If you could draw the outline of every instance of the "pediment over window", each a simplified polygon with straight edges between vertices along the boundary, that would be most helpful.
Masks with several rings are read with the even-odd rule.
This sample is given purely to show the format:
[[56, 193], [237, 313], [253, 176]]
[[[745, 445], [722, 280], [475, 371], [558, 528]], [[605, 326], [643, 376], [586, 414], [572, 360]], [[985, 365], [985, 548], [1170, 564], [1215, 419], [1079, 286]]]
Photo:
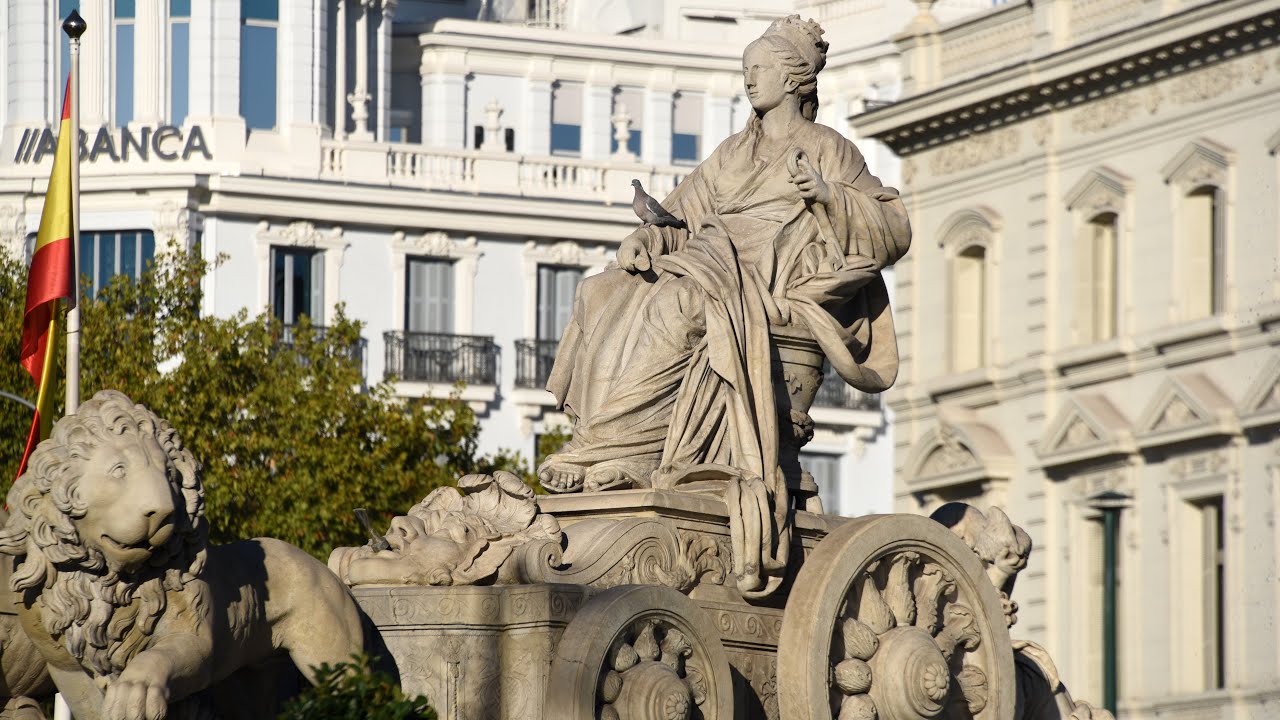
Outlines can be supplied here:
[[1001, 227], [999, 216], [988, 207], [977, 207], [959, 211], [953, 214], [943, 223], [938, 232], [939, 246], [947, 249], [949, 253], [955, 253], [974, 245], [988, 246]]
[[1106, 212], [1120, 213], [1123, 209], [1124, 197], [1131, 184], [1131, 179], [1105, 166], [1092, 170], [1079, 180], [1066, 195], [1065, 200], [1068, 209], [1083, 211], [1090, 215]]
[[1179, 185], [1189, 189], [1207, 185], [1221, 187], [1227, 184], [1227, 172], [1234, 154], [1231, 150], [1210, 140], [1200, 138], [1189, 143], [1164, 166], [1162, 173], [1167, 184]]
[[924, 435], [912, 450], [905, 467], [906, 484], [911, 493], [974, 482], [1007, 481], [1011, 476], [1015, 467], [1013, 452], [998, 431], [985, 424], [974, 421], [954, 421], [940, 420], [938, 426]]
[[1231, 434], [1238, 431], [1238, 424], [1235, 419], [1235, 409], [1229, 398], [1206, 375], [1199, 373], [1191, 373], [1169, 378], [1159, 388], [1138, 421], [1136, 435], [1142, 448], [1179, 442], [1195, 438]]
[[1052, 467], [1117, 455], [1132, 453], [1135, 449], [1130, 424], [1120, 411], [1105, 397], [1098, 393], [1070, 396], [1047, 428], [1037, 445], [1037, 452], [1043, 467]]
[[1265, 365], [1263, 371], [1250, 386], [1239, 409], [1239, 416], [1246, 427], [1252, 427], [1271, 424], [1280, 424], [1280, 356], [1273, 356]]

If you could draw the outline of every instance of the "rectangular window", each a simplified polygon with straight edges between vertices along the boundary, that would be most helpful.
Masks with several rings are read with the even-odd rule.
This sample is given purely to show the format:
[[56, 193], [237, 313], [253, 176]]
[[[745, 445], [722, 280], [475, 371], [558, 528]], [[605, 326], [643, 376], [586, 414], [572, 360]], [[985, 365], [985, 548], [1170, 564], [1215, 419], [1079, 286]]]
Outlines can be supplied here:
[[1224, 501], [1221, 495], [1198, 502], [1195, 507], [1200, 519], [1200, 570], [1202, 646], [1200, 654], [1204, 663], [1204, 686], [1205, 690], [1225, 688], [1225, 652], [1224, 633], [1225, 627], [1224, 596], [1225, 582]]
[[559, 340], [571, 318], [576, 290], [583, 276], [582, 268], [547, 266], [538, 266], [537, 338], [541, 340]]
[[80, 236], [79, 255], [79, 271], [86, 293], [96, 294], [109, 285], [113, 278], [120, 275], [136, 281], [147, 268], [148, 263], [154, 260], [155, 250], [154, 234], [150, 231], [136, 230], [115, 231], [82, 232]]
[[135, 4], [134, 0], [114, 0], [114, 16], [115, 42], [114, 46], [115, 62], [115, 121], [118, 126], [123, 127], [133, 120], [134, 82], [134, 74]]
[[240, 64], [240, 92], [241, 114], [249, 129], [272, 130], [277, 125], [277, 39], [279, 14], [277, 0], [241, 0], [242, 18]]
[[673, 104], [672, 162], [676, 164], [695, 165], [700, 160], [702, 123], [703, 123], [703, 98], [701, 94], [681, 92], [676, 95]]
[[[624, 110], [630, 118], [630, 133], [627, 143], [627, 150], [636, 156], [640, 155], [644, 124], [643, 119], [643, 90], [624, 88], [615, 92], [611, 117]], [[618, 152], [618, 143], [611, 128], [611, 152]]]
[[452, 261], [426, 258], [409, 258], [407, 264], [405, 330], [411, 333], [427, 333], [452, 334], [454, 330], [454, 265]]
[[190, 28], [190, 0], [170, 0], [169, 15], [169, 123], [178, 127], [184, 122], [188, 112], [189, 102]]
[[552, 105], [551, 154], [570, 155], [579, 155], [581, 151], [581, 130], [583, 97], [581, 83], [559, 82], [553, 86]]
[[272, 247], [271, 252], [271, 293], [273, 314], [286, 326], [297, 325], [302, 316], [308, 316], [317, 324], [322, 324], [324, 317], [324, 252], [312, 249], [288, 247]]
[[824, 511], [829, 514], [840, 514], [840, 489], [839, 456], [833, 455], [809, 453], [801, 453], [800, 461], [803, 469], [808, 472], [818, 487], [818, 495]]

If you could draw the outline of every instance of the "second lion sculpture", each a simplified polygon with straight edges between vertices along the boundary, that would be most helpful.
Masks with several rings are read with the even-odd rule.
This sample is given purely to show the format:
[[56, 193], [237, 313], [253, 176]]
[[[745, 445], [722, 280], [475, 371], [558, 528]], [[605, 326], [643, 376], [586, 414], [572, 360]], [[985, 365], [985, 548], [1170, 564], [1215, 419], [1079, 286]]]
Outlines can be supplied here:
[[32, 455], [28, 469], [8, 494], [9, 518], [0, 535], [0, 552], [12, 557], [0, 564], [0, 577], [24, 632], [8, 632], [2, 657], [7, 677], [11, 658], [43, 658], [44, 666], [23, 668], [36, 687], [47, 669], [79, 720], [158, 720], [162, 718], [257, 718], [268, 712], [278, 693], [273, 677], [295, 677], [288, 660], [311, 681], [314, 666], [344, 662], [364, 648], [360, 613], [345, 587], [323, 564], [291, 545], [266, 538], [210, 547], [198, 464], [168, 423], [118, 391], [103, 391], [60, 422]]

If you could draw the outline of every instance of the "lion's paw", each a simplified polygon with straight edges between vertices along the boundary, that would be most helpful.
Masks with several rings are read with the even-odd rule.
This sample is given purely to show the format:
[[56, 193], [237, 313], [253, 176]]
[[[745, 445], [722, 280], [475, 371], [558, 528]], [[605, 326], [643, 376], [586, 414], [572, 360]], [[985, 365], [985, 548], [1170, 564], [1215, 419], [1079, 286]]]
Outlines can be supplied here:
[[168, 689], [163, 683], [157, 684], [146, 678], [129, 678], [127, 671], [121, 678], [112, 683], [107, 690], [103, 710], [104, 720], [162, 720], [167, 716], [169, 693]]

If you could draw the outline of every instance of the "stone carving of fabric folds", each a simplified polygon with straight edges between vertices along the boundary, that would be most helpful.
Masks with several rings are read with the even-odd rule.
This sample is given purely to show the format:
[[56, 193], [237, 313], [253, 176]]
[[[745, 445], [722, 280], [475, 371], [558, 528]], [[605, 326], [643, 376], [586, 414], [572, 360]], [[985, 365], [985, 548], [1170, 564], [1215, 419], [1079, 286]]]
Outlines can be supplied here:
[[[615, 266], [581, 284], [571, 325], [564, 334], [547, 388], [576, 420], [574, 439], [548, 461], [586, 468], [589, 482], [594, 468], [620, 484], [663, 487], [679, 481], [692, 469], [711, 466], [732, 469], [740, 482], [728, 493], [736, 548], [742, 542], [746, 553], [734, 553], [743, 591], [760, 591], [764, 576], [781, 576], [788, 548], [787, 491], [778, 468], [778, 421], [772, 386], [769, 327], [803, 323], [842, 378], [861, 391], [879, 392], [893, 384], [897, 370], [896, 340], [881, 270], [906, 253], [910, 239], [909, 223], [897, 191], [880, 185], [853, 144], [829, 128], [805, 121], [792, 135], [790, 147], [769, 158], [758, 152], [759, 125], [755, 122], [745, 131], [729, 138], [663, 202], [689, 229], [646, 227], [644, 239], [653, 261], [653, 270], [632, 274]], [[796, 156], [801, 153], [829, 184], [832, 199], [822, 208], [802, 201], [791, 181]]]

